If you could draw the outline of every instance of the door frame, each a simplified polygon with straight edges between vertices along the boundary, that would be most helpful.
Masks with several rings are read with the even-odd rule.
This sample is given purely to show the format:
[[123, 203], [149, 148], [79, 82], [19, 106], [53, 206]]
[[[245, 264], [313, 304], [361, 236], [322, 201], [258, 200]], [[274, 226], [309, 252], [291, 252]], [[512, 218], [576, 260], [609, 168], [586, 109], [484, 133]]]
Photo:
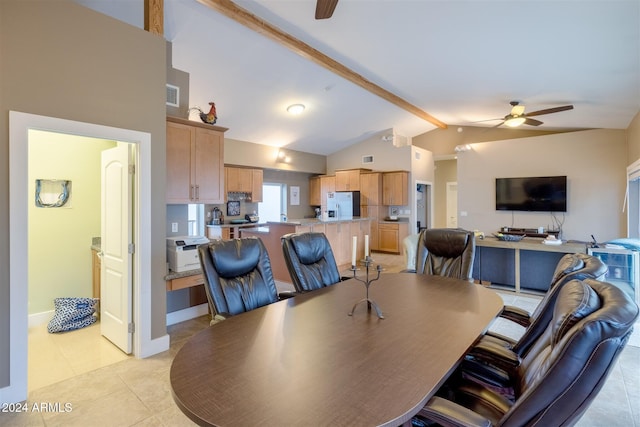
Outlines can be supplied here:
[[10, 213], [9, 218], [10, 230], [10, 294], [9, 357], [10, 369], [9, 386], [0, 389], [0, 402], [18, 402], [27, 399], [28, 353], [28, 289], [25, 285], [28, 281], [28, 182], [28, 130], [33, 129], [57, 133], [63, 133], [130, 143], [134, 145], [136, 173], [134, 179], [133, 219], [135, 251], [133, 263], [133, 318], [136, 328], [133, 339], [133, 348], [135, 357], [144, 357], [169, 349], [169, 335], [151, 340], [151, 220], [140, 221], [151, 217], [151, 137], [150, 133], [25, 113], [10, 110], [9, 117], [9, 161], [10, 195], [9, 199]]
[[424, 180], [415, 180], [412, 190], [411, 196], [413, 199], [413, 213], [412, 217], [413, 224], [410, 224], [411, 227], [416, 227], [417, 223], [418, 202], [415, 193], [416, 193], [417, 185], [426, 185], [429, 189], [428, 194], [429, 200], [424, 202], [428, 204], [428, 224], [421, 224], [421, 226], [428, 228], [433, 228], [434, 208], [434, 189], [433, 182]]

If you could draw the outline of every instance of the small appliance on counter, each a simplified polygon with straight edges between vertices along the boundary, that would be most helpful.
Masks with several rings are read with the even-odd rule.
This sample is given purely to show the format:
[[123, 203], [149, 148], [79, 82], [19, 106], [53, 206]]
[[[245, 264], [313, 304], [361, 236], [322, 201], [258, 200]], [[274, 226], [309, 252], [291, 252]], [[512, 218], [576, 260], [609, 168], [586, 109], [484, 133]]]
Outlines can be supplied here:
[[220, 225], [224, 223], [224, 216], [221, 211], [218, 207], [214, 207], [212, 211], [212, 217], [211, 224], [214, 225]]
[[169, 265], [169, 269], [174, 272], [182, 272], [191, 270], [200, 269], [200, 263], [197, 248], [200, 244], [209, 243], [209, 239], [203, 236], [176, 236], [167, 238], [167, 258]]
[[258, 216], [255, 211], [253, 214], [247, 214], [245, 215], [245, 219], [250, 223], [257, 223], [259, 220], [259, 216]]

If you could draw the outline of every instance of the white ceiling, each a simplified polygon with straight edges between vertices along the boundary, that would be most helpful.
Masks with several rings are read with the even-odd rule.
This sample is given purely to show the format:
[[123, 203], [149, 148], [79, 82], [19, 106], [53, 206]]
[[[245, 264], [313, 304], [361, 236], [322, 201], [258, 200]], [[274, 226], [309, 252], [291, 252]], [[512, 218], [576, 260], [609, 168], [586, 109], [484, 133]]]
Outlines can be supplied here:
[[[478, 121], [499, 118], [509, 113], [511, 100], [520, 100], [528, 112], [573, 103], [575, 110], [534, 117], [545, 123], [534, 129], [601, 128], [626, 129], [640, 109], [640, 0], [489, 1], [375, 0], [340, 0], [331, 19], [314, 20], [315, 0], [236, 0], [236, 4], [280, 28], [449, 125], [472, 125]], [[190, 106], [208, 107], [210, 101], [216, 102], [219, 125], [230, 128], [225, 137], [326, 155], [392, 127], [397, 134], [412, 137], [436, 128], [432, 124], [370, 93], [272, 41], [193, 0], [165, 0], [165, 38], [173, 43], [173, 67], [190, 73]], [[82, 4], [139, 27], [143, 28], [143, 0], [76, 0]], [[291, 116], [284, 110], [291, 103], [303, 103], [308, 107], [301, 116]], [[487, 121], [475, 125], [494, 126], [500, 121]]]

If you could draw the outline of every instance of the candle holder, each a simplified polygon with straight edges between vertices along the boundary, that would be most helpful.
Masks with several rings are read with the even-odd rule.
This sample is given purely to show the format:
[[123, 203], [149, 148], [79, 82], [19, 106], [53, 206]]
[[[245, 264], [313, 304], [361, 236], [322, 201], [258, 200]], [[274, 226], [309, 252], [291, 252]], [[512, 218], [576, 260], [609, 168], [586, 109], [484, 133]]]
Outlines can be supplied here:
[[353, 273], [353, 278], [358, 281], [362, 282], [365, 286], [366, 292], [365, 298], [359, 301], [353, 306], [352, 310], [347, 315], [352, 316], [357, 306], [362, 303], [366, 303], [368, 311], [370, 311], [372, 306], [376, 312], [378, 318], [385, 319], [381, 311], [376, 302], [369, 298], [369, 287], [371, 283], [379, 279], [382, 268], [379, 264], [376, 267], [377, 277], [370, 279], [369, 276], [369, 269], [373, 262], [370, 256], [366, 256], [362, 262], [365, 266], [366, 273], [365, 274], [365, 279], [358, 278], [356, 274], [358, 268], [354, 265], [352, 265], [351, 270]]

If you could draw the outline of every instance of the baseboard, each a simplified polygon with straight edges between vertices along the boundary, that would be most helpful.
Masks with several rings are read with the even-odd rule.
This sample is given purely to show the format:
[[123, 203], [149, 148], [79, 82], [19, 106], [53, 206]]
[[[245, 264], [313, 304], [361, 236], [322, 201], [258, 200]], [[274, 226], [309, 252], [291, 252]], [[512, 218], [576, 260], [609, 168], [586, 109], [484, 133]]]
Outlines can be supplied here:
[[52, 319], [55, 313], [56, 312], [53, 310], [43, 312], [31, 314], [28, 317], [28, 328], [36, 327], [41, 325], [46, 324]]
[[205, 315], [209, 313], [208, 308], [208, 303], [204, 303], [199, 305], [176, 311], [167, 313], [166, 320], [167, 326], [182, 322], [188, 320], [193, 319]]

